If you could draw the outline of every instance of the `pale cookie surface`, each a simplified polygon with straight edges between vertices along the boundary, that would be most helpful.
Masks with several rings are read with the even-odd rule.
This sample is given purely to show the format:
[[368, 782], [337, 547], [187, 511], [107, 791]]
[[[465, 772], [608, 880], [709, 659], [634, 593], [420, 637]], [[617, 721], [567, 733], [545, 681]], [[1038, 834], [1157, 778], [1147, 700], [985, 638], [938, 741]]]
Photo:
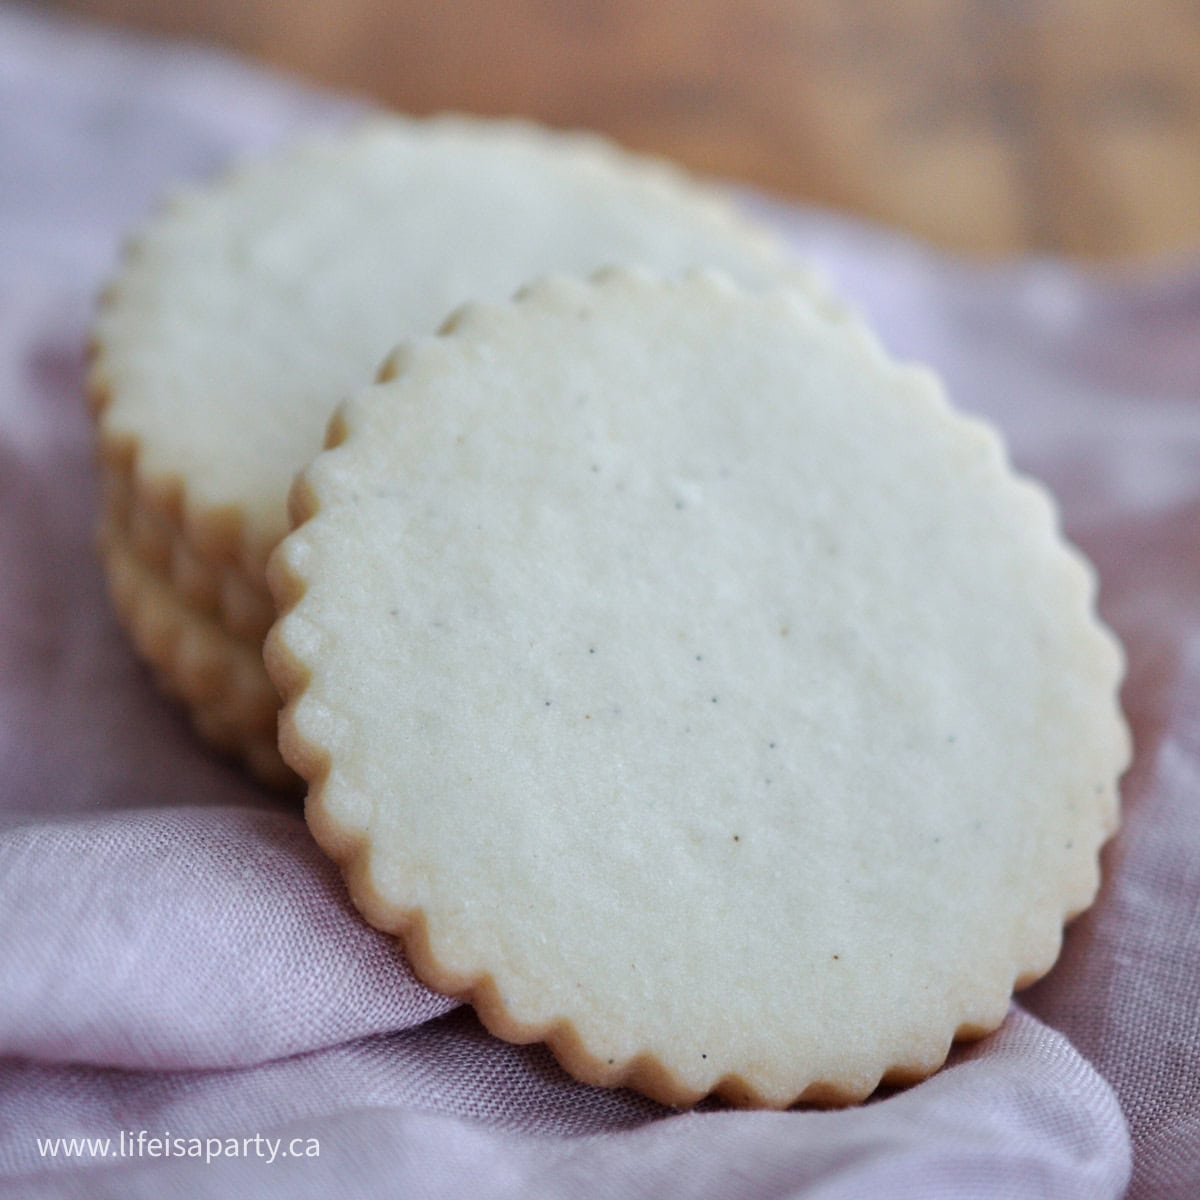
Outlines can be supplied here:
[[515, 123], [443, 119], [423, 122], [380, 118], [355, 133], [314, 143], [235, 173], [211, 188], [184, 193], [136, 237], [98, 315], [91, 385], [105, 457], [136, 474], [139, 492], [175, 517], [200, 558], [241, 563], [251, 585], [262, 583], [266, 557], [286, 529], [286, 495], [294, 474], [317, 451], [332, 407], [372, 378], [376, 367], [400, 337], [432, 331], [451, 308], [472, 299], [503, 300], [526, 279], [546, 271], [588, 271], [611, 264], [644, 264], [667, 272], [712, 264], [755, 286], [800, 271], [778, 243], [734, 216], [723, 200], [662, 164], [637, 158], [589, 136], [556, 134]]
[[267, 641], [267, 665], [286, 699], [280, 748], [310, 786], [307, 817], [318, 840], [344, 868], [352, 897], [370, 922], [401, 935], [416, 971], [436, 988], [470, 998], [491, 1030], [510, 1040], [546, 1039], [570, 1073], [597, 1084], [629, 1084], [669, 1103], [687, 1104], [713, 1091], [736, 1103], [848, 1102], [938, 1068], [954, 1036], [977, 1036], [1002, 1022], [1012, 990], [1050, 969], [1065, 920], [1092, 902], [1098, 883], [1098, 849], [1114, 829], [1129, 738], [1116, 700], [1123, 656], [1093, 614], [1094, 574], [1062, 539], [1046, 492], [1012, 473], [996, 435], [950, 409], [927, 372], [894, 365], [861, 328], [825, 321], [801, 295], [750, 296], [716, 275], [670, 284], [612, 273], [587, 284], [550, 279], [507, 306], [475, 306], [394, 356], [390, 378], [346, 404], [292, 495], [296, 528], [272, 558], [270, 579], [283, 615]]

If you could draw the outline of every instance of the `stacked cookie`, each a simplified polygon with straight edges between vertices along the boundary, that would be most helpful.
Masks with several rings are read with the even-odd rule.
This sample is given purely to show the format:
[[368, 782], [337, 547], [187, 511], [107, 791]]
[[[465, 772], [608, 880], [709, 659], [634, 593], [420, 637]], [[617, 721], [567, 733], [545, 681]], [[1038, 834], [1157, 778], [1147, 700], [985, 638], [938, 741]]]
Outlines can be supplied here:
[[214, 187], [181, 194], [131, 243], [118, 277], [104, 296], [95, 330], [91, 394], [97, 420], [105, 498], [100, 544], [117, 613], [167, 691], [183, 700], [204, 739], [240, 757], [265, 782], [286, 786], [294, 781], [275, 748], [278, 699], [261, 665], [261, 644], [274, 615], [264, 576], [267, 557], [287, 530], [286, 497], [293, 475], [319, 448], [332, 408], [366, 381], [399, 338], [432, 330], [455, 306], [470, 299], [502, 299], [527, 280], [549, 271], [585, 272], [612, 264], [641, 263], [669, 272], [714, 264], [754, 287], [790, 279], [830, 312], [838, 307], [773, 239], [736, 216], [726, 202], [667, 165], [626, 154], [593, 136], [558, 134], [526, 125], [447, 118], [426, 122], [381, 118], [344, 137], [321, 140], [234, 174]]
[[937, 1070], [955, 1038], [979, 1037], [1001, 1024], [1012, 992], [1051, 969], [1066, 921], [1091, 904], [1099, 884], [1099, 850], [1115, 829], [1129, 737], [1117, 702], [1123, 655], [1095, 614], [1095, 573], [1061, 537], [1051, 497], [1013, 472], [995, 432], [953, 410], [930, 372], [899, 364], [779, 247], [681, 175], [593, 140], [507, 124], [387, 121], [297, 151], [180, 198], [135, 241], [98, 317], [92, 382], [105, 494], [100, 542], [116, 608], [142, 654], [212, 744], [237, 754], [266, 782], [307, 786], [306, 818], [367, 921], [400, 937], [420, 978], [471, 1003], [499, 1037], [547, 1042], [573, 1076], [684, 1106], [714, 1093], [735, 1104], [847, 1103]]

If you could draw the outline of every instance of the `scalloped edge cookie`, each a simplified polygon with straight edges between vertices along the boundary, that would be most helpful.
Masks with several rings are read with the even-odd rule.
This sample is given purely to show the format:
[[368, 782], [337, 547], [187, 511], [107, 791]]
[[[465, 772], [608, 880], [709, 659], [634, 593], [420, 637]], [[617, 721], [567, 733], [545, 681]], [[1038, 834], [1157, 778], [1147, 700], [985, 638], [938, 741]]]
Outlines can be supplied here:
[[291, 496], [294, 531], [275, 551], [268, 575], [282, 616], [266, 642], [266, 666], [285, 700], [280, 722], [282, 755], [309, 784], [306, 818], [368, 922], [401, 938], [415, 971], [429, 986], [469, 1001], [492, 1032], [513, 1042], [545, 1041], [568, 1072], [590, 1084], [633, 1087], [668, 1105], [689, 1105], [712, 1093], [736, 1105], [846, 1104], [937, 1070], [955, 1039], [979, 1037], [1002, 1023], [1012, 991], [1041, 977], [1058, 957], [1063, 925], [1095, 898], [1101, 847], [1115, 829], [1130, 739], [1117, 700], [1124, 656], [1095, 613], [1095, 573], [1063, 539], [1047, 492], [1014, 474], [993, 430], [952, 410], [927, 371], [895, 365], [861, 327], [827, 322], [801, 294], [750, 295], [712, 272], [674, 283], [617, 271], [585, 283], [555, 277], [525, 289], [511, 305], [472, 305], [394, 355], [377, 386], [343, 405]]
[[[619, 256], [588, 243], [609, 217], [562, 217], [567, 212], [639, 211], [636, 261], [667, 269], [673, 256], [688, 255], [678, 267], [737, 264], [749, 283], [802, 282], [832, 315], [846, 309], [774, 234], [738, 213], [726, 196], [663, 160], [632, 154], [592, 133], [556, 131], [519, 121], [446, 116], [433, 118], [375, 117], [348, 134], [315, 138], [267, 160], [243, 166], [212, 186], [180, 192], [129, 242], [119, 272], [103, 294], [94, 327], [88, 388], [102, 459], [132, 478], [140, 504], [180, 529], [199, 562], [234, 566], [252, 589], [266, 594], [265, 560], [286, 529], [286, 491], [292, 475], [316, 449], [334, 404], [368, 380], [396, 337], [431, 330], [451, 307], [501, 286], [501, 298], [524, 277], [544, 270], [592, 268]], [[407, 273], [427, 285], [402, 302], [427, 308], [424, 328], [403, 329], [397, 298], [378, 292], [379, 261], [403, 257]], [[410, 209], [461, 223], [455, 238], [423, 233], [415, 243], [428, 260], [414, 263], [406, 231], [413, 221]], [[368, 265], [352, 290], [336, 273], [338, 263], [350, 260], [351, 234], [363, 240], [357, 257]], [[271, 377], [292, 369], [313, 397], [275, 388]], [[546, 261], [552, 233], [566, 246], [570, 226], [575, 240], [562, 262]], [[420, 172], [441, 171], [453, 159], [449, 190], [426, 184]], [[337, 346], [315, 346], [314, 334], [332, 321], [338, 322]], [[484, 246], [511, 246], [512, 261], [488, 265]], [[410, 160], [413, 174], [389, 175], [386, 162]], [[184, 420], [193, 411], [204, 411], [204, 421], [185, 431]], [[368, 327], [387, 331], [375, 344], [363, 345]]]

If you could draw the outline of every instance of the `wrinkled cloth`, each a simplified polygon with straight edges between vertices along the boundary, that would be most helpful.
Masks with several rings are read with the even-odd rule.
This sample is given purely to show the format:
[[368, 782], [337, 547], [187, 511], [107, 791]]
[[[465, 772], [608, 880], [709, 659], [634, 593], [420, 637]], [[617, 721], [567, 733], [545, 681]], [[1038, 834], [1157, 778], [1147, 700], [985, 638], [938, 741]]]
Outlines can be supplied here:
[[[1097, 905], [1069, 928], [1058, 968], [1013, 1003], [1007, 1023], [924, 1083], [843, 1111], [736, 1112], [710, 1102], [687, 1114], [569, 1080], [543, 1047], [513, 1047], [489, 1037], [469, 1011], [419, 985], [393, 942], [361, 922], [294, 805], [266, 793], [197, 743], [180, 712], [160, 696], [115, 624], [91, 543], [97, 492], [83, 392], [83, 347], [95, 296], [126, 232], [169, 190], [312, 128], [347, 121], [358, 107], [190, 47], [157, 43], [0, 7], [0, 1194], [26, 1197], [299, 1196], [776, 1197], [1200, 1197], [1200, 262], [1165, 263], [1135, 275], [1094, 274], [1053, 261], [971, 266], [862, 223], [745, 198], [867, 314], [890, 349], [936, 366], [958, 405], [1001, 426], [1019, 468], [1045, 481], [1060, 499], [1066, 531], [1099, 566], [1101, 611], [1123, 640], [1130, 664], [1124, 699], [1137, 746], [1124, 786], [1124, 826], [1104, 854], [1105, 881]], [[49, 1138], [113, 1139], [71, 1156]], [[220, 1157], [188, 1157], [199, 1140], [222, 1142]], [[145, 1151], [150, 1137], [177, 1138], [175, 1154]]]

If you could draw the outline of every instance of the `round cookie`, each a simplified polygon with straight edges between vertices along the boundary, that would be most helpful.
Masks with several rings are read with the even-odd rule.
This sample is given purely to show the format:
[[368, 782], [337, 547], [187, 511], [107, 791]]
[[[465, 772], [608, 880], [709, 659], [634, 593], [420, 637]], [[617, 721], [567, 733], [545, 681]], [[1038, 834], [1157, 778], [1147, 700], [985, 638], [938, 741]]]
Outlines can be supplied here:
[[[398, 336], [432, 331], [452, 307], [472, 299], [504, 299], [524, 280], [544, 271], [587, 271], [610, 264], [642, 264], [668, 272], [704, 265], [722, 267], [752, 286], [802, 274], [780, 243], [736, 216], [725, 201], [666, 165], [627, 154], [593, 136], [560, 134], [519, 123], [447, 118], [430, 121], [379, 118], [352, 134], [317, 141], [233, 174], [215, 186], [182, 194], [134, 240], [97, 316], [90, 384], [103, 456], [117, 469], [131, 472], [140, 501], [174, 519], [201, 560], [239, 565], [251, 586], [263, 587], [266, 557], [286, 529], [286, 497], [293, 475], [318, 449], [328, 416], [337, 402], [367, 382]], [[838, 305], [809, 282], [831, 313]]]
[[472, 306], [394, 355], [381, 383], [345, 404], [291, 496], [295, 529], [273, 556], [269, 577], [282, 615], [267, 641], [267, 665], [286, 702], [280, 725], [283, 756], [309, 784], [307, 819], [369, 922], [400, 935], [417, 973], [434, 988], [469, 999], [491, 1030], [510, 1041], [546, 1040], [569, 1072], [593, 1084], [633, 1086], [670, 1105], [716, 1093], [735, 1104], [847, 1103], [936, 1070], [955, 1037], [978, 1037], [1002, 1022], [1012, 993], [1052, 967], [1065, 923], [1094, 899], [1100, 848], [1114, 830], [1130, 741], [1117, 701], [1123, 655], [1094, 613], [1095, 575], [1062, 538], [1046, 491], [1012, 473], [997, 435], [951, 409], [927, 371], [895, 365], [860, 326], [829, 322], [799, 293], [753, 296], [717, 274], [670, 282], [618, 271], [586, 283], [551, 278], [506, 305]]

